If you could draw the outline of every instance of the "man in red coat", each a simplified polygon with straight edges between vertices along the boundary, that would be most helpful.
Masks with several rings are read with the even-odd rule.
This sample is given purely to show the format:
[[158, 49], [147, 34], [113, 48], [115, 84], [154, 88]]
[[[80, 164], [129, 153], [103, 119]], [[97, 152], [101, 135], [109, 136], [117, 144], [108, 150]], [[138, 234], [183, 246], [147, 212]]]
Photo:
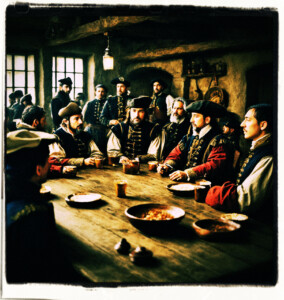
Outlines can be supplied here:
[[273, 152], [272, 127], [273, 119], [272, 106], [267, 104], [258, 104], [249, 108], [241, 125], [243, 129], [245, 139], [252, 140], [250, 151], [241, 168], [236, 182], [227, 181], [223, 185], [214, 187], [209, 190], [206, 199], [206, 203], [214, 208], [226, 211], [243, 212], [249, 215], [253, 215], [262, 218], [261, 214], [265, 213], [265, 219], [271, 218], [273, 210]]
[[163, 164], [158, 167], [158, 172], [162, 174], [166, 173], [170, 173], [170, 179], [177, 181], [194, 181], [200, 178], [205, 178], [215, 184], [222, 183], [226, 180], [224, 176], [230, 176], [232, 169], [233, 154], [231, 146], [226, 137], [220, 134], [215, 118], [223, 116], [226, 112], [223, 107], [210, 101], [201, 100], [191, 103], [186, 109], [192, 113], [191, 122], [194, 133], [185, 135], [179, 143], [170, 153]]

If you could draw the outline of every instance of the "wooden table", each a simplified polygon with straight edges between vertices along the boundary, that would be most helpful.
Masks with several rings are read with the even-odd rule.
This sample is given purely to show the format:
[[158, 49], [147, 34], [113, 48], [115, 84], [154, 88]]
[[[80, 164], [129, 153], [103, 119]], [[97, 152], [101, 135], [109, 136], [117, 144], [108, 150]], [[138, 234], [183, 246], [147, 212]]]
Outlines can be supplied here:
[[[51, 200], [54, 204], [55, 216], [66, 255], [70, 257], [75, 268], [87, 277], [98, 286], [124, 283], [128, 285], [145, 284], [161, 284], [170, 283], [179, 284], [214, 283], [242, 283], [273, 284], [276, 279], [276, 249], [275, 230], [269, 226], [250, 219], [237, 238], [231, 240], [217, 241], [209, 241], [199, 238], [192, 229], [192, 222], [205, 218], [217, 218], [222, 214], [203, 203], [198, 203], [192, 198], [187, 198], [173, 195], [166, 187], [172, 181], [168, 178], [163, 178], [157, 173], [148, 171], [146, 166], [141, 166], [141, 174], [137, 175], [124, 174], [121, 167], [104, 166], [104, 169], [88, 169], [80, 170], [76, 178], [49, 179], [46, 184], [52, 188]], [[142, 233], [130, 224], [124, 213], [125, 209], [131, 206], [148, 202], [177, 205], [186, 211], [186, 215], [174, 233], [162, 235], [153, 235]], [[126, 238], [133, 250], [138, 246], [143, 246], [152, 251], [155, 259], [153, 264], [149, 266], [138, 266], [133, 264], [127, 255], [118, 254], [114, 247], [122, 238]], [[102, 194], [102, 200], [97, 207], [87, 209], [70, 207], [65, 200], [66, 196], [73, 193], [85, 191]], [[128, 183], [126, 198], [119, 198], [115, 196], [114, 187], [114, 179], [126, 179]]]

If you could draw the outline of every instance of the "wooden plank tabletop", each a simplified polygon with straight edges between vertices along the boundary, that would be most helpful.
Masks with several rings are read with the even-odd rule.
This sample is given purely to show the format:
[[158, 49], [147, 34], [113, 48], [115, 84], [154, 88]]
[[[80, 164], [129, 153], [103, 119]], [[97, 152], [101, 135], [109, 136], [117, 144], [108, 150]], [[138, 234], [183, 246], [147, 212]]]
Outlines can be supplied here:
[[[81, 272], [93, 282], [98, 284], [117, 283], [133, 284], [138, 283], [176, 283], [186, 284], [227, 282], [240, 283], [270, 283], [276, 275], [275, 264], [275, 234], [272, 227], [250, 219], [235, 238], [228, 240], [209, 241], [199, 238], [192, 228], [192, 223], [198, 219], [211, 218], [218, 218], [222, 213], [213, 209], [205, 204], [196, 202], [193, 197], [183, 197], [174, 195], [165, 187], [172, 182], [169, 178], [162, 177], [157, 173], [148, 171], [147, 166], [143, 165], [139, 175], [123, 174], [121, 166], [106, 166], [102, 169], [89, 168], [80, 170], [75, 178], [49, 179], [45, 185], [50, 186], [52, 191], [51, 200], [54, 206], [55, 216], [64, 250], [71, 260], [75, 268]], [[157, 203], [175, 205], [186, 211], [185, 217], [173, 232], [161, 235], [154, 235], [143, 233], [131, 225], [124, 213], [126, 208], [136, 205], [150, 202]], [[127, 255], [121, 255], [113, 248], [122, 238], [126, 238], [133, 250], [138, 246], [143, 246], [153, 252], [154, 260], [150, 266], [139, 266], [132, 263]], [[77, 192], [90, 192], [102, 194], [102, 198], [98, 205], [92, 208], [75, 208], [68, 205], [65, 200], [66, 196]], [[118, 179], [127, 179], [127, 198], [119, 198], [115, 196], [114, 182]], [[258, 274], [266, 277], [262, 280], [257, 278], [249, 280]]]

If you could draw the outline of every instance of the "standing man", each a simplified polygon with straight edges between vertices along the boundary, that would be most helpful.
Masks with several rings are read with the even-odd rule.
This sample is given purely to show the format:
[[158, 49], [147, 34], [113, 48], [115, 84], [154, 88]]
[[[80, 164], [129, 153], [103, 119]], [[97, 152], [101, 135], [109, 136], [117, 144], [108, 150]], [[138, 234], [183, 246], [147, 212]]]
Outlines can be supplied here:
[[149, 115], [150, 121], [154, 123], [158, 123], [162, 126], [166, 124], [169, 120], [171, 113], [172, 106], [174, 99], [172, 96], [167, 94], [163, 92], [167, 87], [167, 85], [163, 80], [159, 79], [154, 79], [151, 83], [153, 90], [152, 102], [151, 102]]
[[132, 99], [128, 95], [128, 88], [131, 84], [123, 77], [119, 77], [114, 79], [110, 82], [115, 85], [116, 85], [116, 96], [109, 96], [103, 108], [100, 118], [101, 123], [107, 127], [111, 127], [116, 125], [124, 120], [125, 120], [127, 111], [126, 108], [128, 101]]
[[190, 126], [190, 119], [189, 115], [186, 111], [186, 106], [185, 101], [181, 98], [174, 99], [172, 111], [170, 118], [170, 122], [164, 126], [162, 131], [161, 152], [161, 159], [165, 159], [173, 149], [177, 146], [178, 142], [182, 139], [183, 136], [187, 134]]
[[59, 111], [59, 115], [63, 120], [61, 126], [55, 132], [61, 142], [50, 145], [50, 156], [49, 161], [52, 165], [50, 171], [55, 173], [64, 171], [62, 167], [66, 165], [70, 165], [79, 167], [88, 166], [95, 166], [95, 157], [103, 157], [103, 155], [88, 132], [83, 131], [83, 123], [81, 109], [76, 103], [72, 102]]
[[147, 109], [151, 101], [151, 98], [146, 96], [140, 96], [140, 97], [132, 99], [129, 104], [130, 112], [127, 122], [120, 123], [114, 126], [108, 142], [107, 149], [108, 154], [115, 154], [115, 156], [120, 157], [120, 162], [122, 163], [137, 158], [143, 163], [148, 161], [157, 159], [160, 146], [159, 126], [146, 121], [147, 113]]
[[87, 124], [85, 131], [89, 132], [93, 138], [95, 142], [99, 148], [103, 153], [106, 153], [107, 137], [107, 127], [101, 123], [100, 118], [101, 113], [104, 105], [106, 101], [107, 88], [102, 84], [98, 84], [95, 88], [95, 99], [88, 102], [85, 105], [82, 112], [84, 120]]
[[202, 100], [191, 103], [187, 108], [188, 111], [192, 112], [191, 121], [193, 128], [197, 135], [185, 135], [179, 143], [170, 153], [163, 164], [158, 167], [158, 171], [160, 174], [171, 172], [170, 179], [177, 181], [194, 181], [200, 178], [205, 178], [210, 181], [214, 185], [220, 182], [224, 182], [232, 171], [232, 165], [233, 155], [230, 144], [224, 136], [219, 134], [218, 126], [215, 118], [223, 116], [226, 111], [223, 107], [210, 101]]
[[206, 203], [214, 208], [226, 211], [242, 212], [254, 216], [265, 216], [266, 219], [270, 219], [272, 215], [273, 209], [273, 142], [272, 134], [273, 128], [273, 115], [272, 106], [268, 104], [260, 104], [249, 107], [241, 126], [243, 128], [244, 138], [252, 141], [250, 151], [241, 168], [235, 183], [227, 181], [221, 186], [216, 186], [210, 189], [206, 198]]
[[13, 119], [16, 119], [15, 116], [17, 110], [20, 106], [20, 100], [23, 96], [23, 92], [21, 90], [17, 90], [14, 92], [15, 102], [12, 106], [11, 109], [13, 110], [14, 114]]
[[58, 114], [59, 110], [64, 107], [65, 107], [69, 104], [70, 100], [70, 99], [69, 95], [72, 89], [72, 81], [70, 77], [69, 77], [62, 79], [58, 80], [59, 82], [59, 91], [55, 97], [51, 101], [51, 111], [55, 130], [56, 129], [60, 126], [62, 119]]
[[20, 100], [20, 104], [15, 110], [14, 119], [21, 119], [22, 115], [23, 112], [26, 107], [31, 106], [33, 105], [32, 101], [32, 97], [31, 94], [25, 94]]

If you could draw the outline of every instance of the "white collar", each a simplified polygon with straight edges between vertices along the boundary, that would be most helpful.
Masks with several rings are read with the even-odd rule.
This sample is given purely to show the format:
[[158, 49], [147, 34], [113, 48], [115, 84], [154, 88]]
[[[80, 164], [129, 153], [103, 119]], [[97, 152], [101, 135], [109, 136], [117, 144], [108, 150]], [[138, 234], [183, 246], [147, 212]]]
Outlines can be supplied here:
[[256, 143], [258, 142], [267, 136], [269, 134], [265, 134], [265, 135], [261, 137], [254, 141], [253, 140], [250, 148], [250, 150], [254, 150]]
[[207, 125], [201, 129], [198, 135], [199, 135], [199, 139], [200, 139], [208, 133], [212, 128], [213, 127], [209, 124]]

